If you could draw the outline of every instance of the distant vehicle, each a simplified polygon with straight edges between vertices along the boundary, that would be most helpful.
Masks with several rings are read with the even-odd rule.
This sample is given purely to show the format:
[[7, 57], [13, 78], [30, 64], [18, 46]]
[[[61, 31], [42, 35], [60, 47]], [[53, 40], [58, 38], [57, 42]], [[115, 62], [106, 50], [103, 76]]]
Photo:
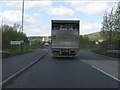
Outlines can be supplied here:
[[51, 36], [51, 45], [52, 53], [53, 57], [72, 57], [76, 56], [76, 55], [79, 50], [79, 20], [52, 20], [51, 23], [52, 27], [51, 34], [52, 38]]
[[48, 44], [47, 42], [43, 45], [48, 46], [49, 46], [49, 42]]

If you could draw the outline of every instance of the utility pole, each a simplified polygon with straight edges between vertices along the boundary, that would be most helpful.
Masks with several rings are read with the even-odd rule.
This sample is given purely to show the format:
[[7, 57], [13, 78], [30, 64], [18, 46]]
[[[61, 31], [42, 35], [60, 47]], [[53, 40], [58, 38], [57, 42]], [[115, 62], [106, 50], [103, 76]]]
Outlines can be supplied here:
[[22, 7], [22, 34], [23, 32], [23, 28], [25, 27], [23, 27], [24, 15], [24, 0], [23, 0]]
[[[22, 5], [22, 35], [23, 33], [23, 29], [24, 27], [23, 26], [24, 22], [23, 24], [24, 20], [24, 0], [23, 0]], [[21, 52], [23, 52], [23, 47], [24, 43], [23, 45], [24, 42], [25, 41], [21, 42]]]

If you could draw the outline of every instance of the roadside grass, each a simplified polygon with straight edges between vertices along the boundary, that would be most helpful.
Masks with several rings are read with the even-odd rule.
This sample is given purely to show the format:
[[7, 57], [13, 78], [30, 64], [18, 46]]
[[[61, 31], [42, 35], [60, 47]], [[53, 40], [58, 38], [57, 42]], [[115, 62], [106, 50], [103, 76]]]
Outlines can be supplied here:
[[40, 49], [46, 48], [45, 47], [45, 46], [40, 44], [34, 44], [30, 46], [30, 49], [34, 49], [33, 50], [41, 48]]
[[98, 54], [105, 55], [105, 53], [102, 53], [104, 52], [98, 49], [94, 49], [90, 51], [93, 51], [91, 52]]
[[103, 51], [99, 49], [95, 49], [90, 51], [93, 51], [91, 52], [98, 54], [107, 56], [112, 57], [118, 59], [120, 59], [120, 55], [110, 54], [106, 53]]
[[80, 44], [80, 50], [85, 50], [90, 51], [94, 53], [107, 56], [112, 57], [118, 59], [120, 59], [120, 55], [118, 55], [110, 54], [106, 53], [100, 49], [98, 48], [100, 47], [92, 44]]
[[80, 44], [80, 49], [83, 50], [92, 50], [97, 48], [95, 45], [91, 44]]
[[22, 52], [21, 49], [16, 49], [14, 50], [10, 50], [11, 57], [12, 56], [14, 56], [27, 53], [30, 52], [34, 51], [30, 49], [24, 49]]
[[21, 55], [27, 53], [32, 52], [37, 49], [42, 49], [46, 47], [43, 45], [37, 44], [35, 44], [28, 47], [24, 47], [21, 51], [21, 48], [11, 49], [4, 50], [10, 53], [10, 55], [3, 55], [2, 58], [13, 57], [14, 56]]

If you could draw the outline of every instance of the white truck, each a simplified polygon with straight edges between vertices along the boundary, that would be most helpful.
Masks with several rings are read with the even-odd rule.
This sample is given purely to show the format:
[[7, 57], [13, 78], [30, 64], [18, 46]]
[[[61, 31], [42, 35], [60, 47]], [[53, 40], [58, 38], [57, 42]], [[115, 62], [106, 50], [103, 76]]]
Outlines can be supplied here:
[[80, 43], [79, 42], [79, 20], [52, 20], [51, 23], [51, 45], [52, 53], [53, 57], [72, 57], [76, 56], [76, 55], [79, 50]]

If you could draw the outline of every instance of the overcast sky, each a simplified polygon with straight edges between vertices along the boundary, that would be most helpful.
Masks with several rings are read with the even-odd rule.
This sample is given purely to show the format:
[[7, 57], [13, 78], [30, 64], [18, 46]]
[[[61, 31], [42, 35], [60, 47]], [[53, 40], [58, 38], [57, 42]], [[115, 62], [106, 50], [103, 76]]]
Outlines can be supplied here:
[[[25, 0], [24, 26], [24, 34], [25, 32], [27, 36], [50, 36], [51, 34], [51, 20], [56, 19], [69, 19], [80, 20], [80, 34], [82, 34], [82, 35], [95, 32], [100, 31], [103, 16], [106, 11], [109, 12], [113, 6], [115, 6], [117, 1], [113, 0], [93, 0], [95, 1], [87, 0], [48, 0]], [[1, 1], [0, 2], [0, 25], [3, 20], [3, 24], [7, 24], [12, 25], [15, 23], [17, 23], [21, 25], [21, 20], [22, 16], [21, 12], [22, 4], [22, 0], [3, 0]]]

